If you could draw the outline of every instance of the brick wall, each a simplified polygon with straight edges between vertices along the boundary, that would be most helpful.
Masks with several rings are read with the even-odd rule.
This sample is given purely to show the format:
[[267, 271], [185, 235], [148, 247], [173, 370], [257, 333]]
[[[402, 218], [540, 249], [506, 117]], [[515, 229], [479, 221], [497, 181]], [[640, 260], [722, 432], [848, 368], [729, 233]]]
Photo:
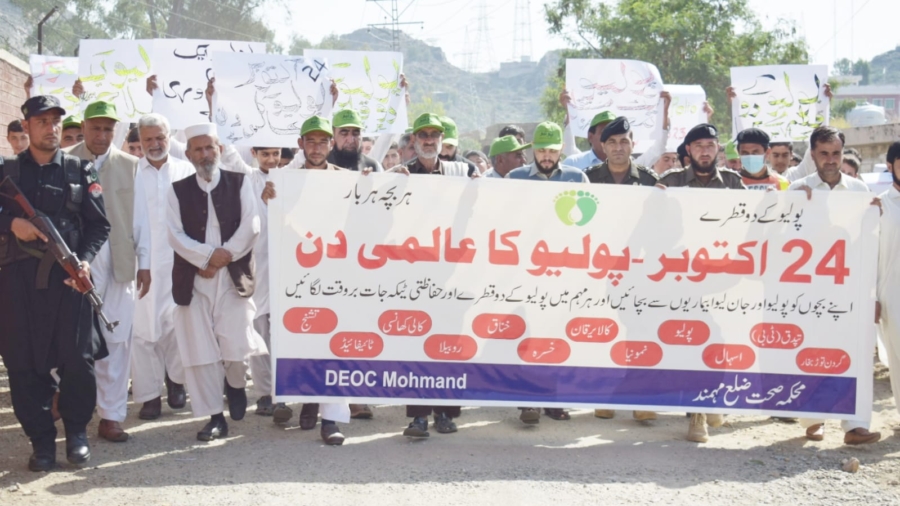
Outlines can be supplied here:
[[5, 51], [0, 48], [0, 155], [10, 156], [14, 154], [6, 138], [7, 125], [13, 120], [22, 118], [20, 108], [26, 99], [26, 95], [23, 86], [28, 76], [29, 68], [26, 62]]

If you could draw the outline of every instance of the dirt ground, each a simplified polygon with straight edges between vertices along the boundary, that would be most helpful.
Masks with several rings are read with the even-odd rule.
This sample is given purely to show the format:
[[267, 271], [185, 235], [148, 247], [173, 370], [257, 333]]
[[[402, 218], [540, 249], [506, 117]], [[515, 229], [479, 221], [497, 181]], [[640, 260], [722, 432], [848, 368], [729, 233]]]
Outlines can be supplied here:
[[[518, 421], [518, 411], [510, 408], [470, 408], [458, 420], [459, 432], [451, 435], [432, 434], [430, 441], [410, 442], [400, 434], [408, 421], [401, 406], [378, 406], [373, 421], [354, 421], [342, 429], [348, 438], [343, 447], [325, 447], [316, 431], [300, 431], [296, 414], [289, 427], [275, 426], [269, 418], [254, 415], [250, 409], [244, 421], [230, 423], [230, 438], [207, 444], [194, 439], [205, 420], [191, 418], [188, 410], [173, 414], [164, 403], [163, 418], [149, 423], [137, 419], [138, 406], [131, 405], [125, 426], [132, 436], [128, 443], [110, 443], [96, 438], [97, 419], [89, 427], [93, 455], [89, 465], [79, 469], [64, 462], [64, 438], [58, 440], [59, 469], [48, 473], [30, 473], [25, 466], [31, 449], [11, 409], [5, 371], [0, 367], [0, 505], [229, 505], [260, 504], [321, 505], [344, 504], [388, 505], [459, 504], [662, 504], [893, 505], [900, 504], [900, 438], [890, 429], [900, 422], [884, 367], [877, 366], [873, 430], [882, 431], [882, 442], [864, 447], [844, 447], [839, 422], [829, 421], [824, 442], [806, 441], [801, 427], [756, 416], [728, 416], [724, 427], [711, 430], [710, 443], [699, 445], [686, 441], [687, 419], [680, 413], [662, 413], [658, 421], [645, 424], [632, 420], [629, 412], [619, 412], [614, 420], [597, 420], [589, 410], [576, 410], [571, 421], [561, 422], [544, 417], [538, 427], [526, 427]], [[841, 460], [855, 456], [862, 464], [855, 475], [841, 470]]]

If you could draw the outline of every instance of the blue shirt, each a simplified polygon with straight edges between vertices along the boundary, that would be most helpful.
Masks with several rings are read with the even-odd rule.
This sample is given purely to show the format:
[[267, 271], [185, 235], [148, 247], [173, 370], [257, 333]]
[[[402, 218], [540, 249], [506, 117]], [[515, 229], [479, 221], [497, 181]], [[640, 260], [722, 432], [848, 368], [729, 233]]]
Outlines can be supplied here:
[[547, 181], [577, 182], [590, 183], [584, 172], [578, 168], [566, 165], [560, 165], [549, 177], [539, 171], [535, 162], [531, 164], [515, 169], [509, 172], [506, 177], [512, 179], [523, 179]]
[[604, 162], [598, 158], [592, 149], [585, 150], [587, 151], [566, 157], [564, 161], [566, 165], [577, 168], [583, 171], [593, 166], [602, 164]]

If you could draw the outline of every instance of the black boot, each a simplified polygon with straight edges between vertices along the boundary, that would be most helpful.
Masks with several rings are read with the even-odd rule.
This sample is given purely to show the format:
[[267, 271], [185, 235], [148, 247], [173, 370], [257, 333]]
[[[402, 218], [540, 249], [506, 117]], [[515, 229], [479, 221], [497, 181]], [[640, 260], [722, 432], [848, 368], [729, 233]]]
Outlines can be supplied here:
[[83, 464], [89, 461], [91, 454], [88, 442], [86, 431], [66, 431], [66, 441], [67, 459], [70, 464]]
[[29, 470], [34, 472], [49, 471], [56, 467], [56, 445], [54, 439], [47, 441], [32, 441], [33, 453], [29, 459], [28, 466]]
[[211, 419], [197, 435], [197, 439], [201, 441], [211, 441], [215, 439], [227, 437], [228, 433], [228, 426], [224, 416], [222, 413], [216, 415], [212, 415]]
[[226, 379], [225, 384], [225, 390], [231, 419], [237, 421], [242, 420], [245, 416], [247, 405], [247, 398], [245, 388], [236, 388], [229, 386]]
[[170, 408], [175, 409], [181, 409], [185, 407], [186, 403], [186, 393], [184, 385], [172, 381], [166, 373], [165, 379], [165, 383], [167, 390], [167, 402]]

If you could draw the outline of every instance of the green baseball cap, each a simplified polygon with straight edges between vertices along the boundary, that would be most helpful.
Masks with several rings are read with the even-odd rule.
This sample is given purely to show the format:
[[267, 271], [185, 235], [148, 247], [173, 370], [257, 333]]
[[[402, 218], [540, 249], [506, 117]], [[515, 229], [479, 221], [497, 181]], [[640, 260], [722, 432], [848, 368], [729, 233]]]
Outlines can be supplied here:
[[326, 118], [319, 116], [312, 116], [303, 122], [301, 129], [301, 137], [312, 132], [321, 132], [326, 134], [329, 136], [333, 136], [333, 131], [332, 122]]
[[590, 124], [591, 127], [595, 126], [602, 123], [607, 123], [611, 122], [616, 119], [616, 115], [610, 111], [603, 111], [595, 115]]
[[72, 127], [81, 127], [82, 122], [81, 118], [76, 115], [70, 115], [63, 119], [62, 124], [62, 129], [66, 129]]
[[736, 160], [740, 158], [735, 142], [731, 141], [726, 144], [724, 151], [725, 152], [726, 160]]
[[84, 118], [85, 120], [97, 118], [106, 118], [119, 121], [119, 117], [117, 115], [116, 106], [110, 102], [102, 101], [95, 101], [87, 106], [84, 112]]
[[356, 110], [350, 109], [344, 109], [334, 114], [333, 119], [333, 128], [357, 128], [361, 129], [364, 128], [360, 114]]
[[525, 144], [520, 144], [517, 138], [511, 134], [503, 137], [496, 138], [491, 144], [489, 156], [491, 157], [503, 154], [520, 151], [531, 147], [531, 143]]
[[412, 133], [416, 133], [424, 128], [434, 128], [444, 133], [444, 127], [437, 115], [430, 113], [423, 113], [414, 121]]
[[443, 144], [449, 144], [454, 146], [458, 146], [458, 129], [456, 123], [451, 118], [444, 116], [438, 118], [444, 127]]
[[544, 122], [537, 125], [534, 135], [533, 146], [534, 149], [544, 149], [561, 150], [563, 142], [563, 132], [560, 126], [552, 122]]

